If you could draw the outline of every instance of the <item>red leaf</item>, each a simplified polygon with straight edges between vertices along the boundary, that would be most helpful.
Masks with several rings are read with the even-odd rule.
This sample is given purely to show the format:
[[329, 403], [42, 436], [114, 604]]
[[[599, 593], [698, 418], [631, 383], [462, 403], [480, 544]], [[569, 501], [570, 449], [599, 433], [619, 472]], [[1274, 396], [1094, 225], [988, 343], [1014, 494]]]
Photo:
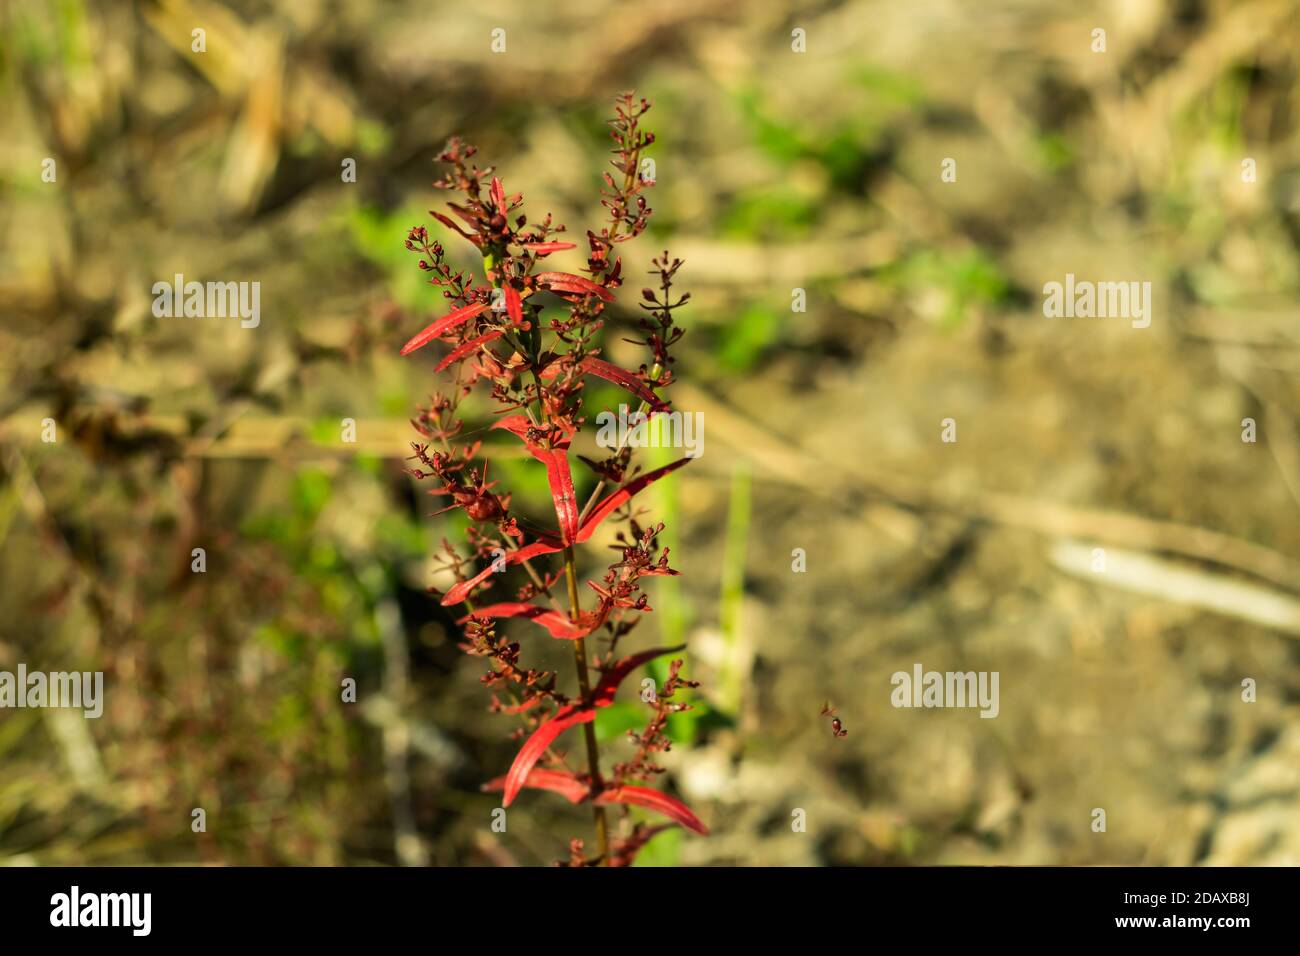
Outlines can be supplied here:
[[518, 752], [504, 780], [503, 806], [509, 806], [527, 780], [535, 764], [550, 745], [560, 734], [571, 727], [594, 720], [596, 708], [608, 706], [613, 702], [617, 686], [637, 666], [655, 657], [681, 649], [682, 648], [658, 648], [638, 653], [620, 661], [605, 671], [593, 692], [591, 704], [571, 703], [561, 708], [550, 719], [539, 725]]
[[[530, 443], [528, 437], [528, 431], [532, 424], [526, 415], [516, 414], [502, 417], [491, 428], [496, 429], [504, 429], [510, 432], [523, 441], [530, 451], [544, 450], [542, 446], [534, 442]], [[562, 423], [558, 423], [565, 438], [555, 442], [553, 447], [560, 448], [568, 448], [570, 439], [573, 433], [572, 426], [565, 427]]]
[[480, 618], [491, 619], [507, 617], [522, 617], [530, 619], [534, 619], [548, 610], [528, 602], [503, 602], [476, 608], [456, 622], [462, 624], [472, 618]]
[[660, 656], [682, 650], [685, 645], [655, 648], [631, 655], [618, 661], [603, 670], [596, 687], [593, 691], [593, 701], [597, 707], [607, 706], [613, 702], [616, 691], [621, 682], [635, 669], [648, 661]]
[[552, 636], [559, 639], [574, 640], [586, 636], [602, 625], [608, 614], [608, 606], [602, 606], [602, 610], [583, 612], [577, 622], [561, 612], [524, 602], [505, 602], [477, 608], [457, 622], [462, 624], [472, 618], [490, 619], [519, 617], [530, 620], [546, 628]]
[[451, 219], [445, 215], [430, 209], [430, 213], [446, 227], [467, 239], [476, 246], [481, 245], [481, 240], [475, 235], [468, 233], [463, 230]]
[[563, 732], [571, 727], [590, 722], [595, 719], [595, 709], [589, 705], [567, 704], [537, 728], [520, 749], [504, 779], [503, 807], [508, 807], [525, 784], [534, 766], [554, 740]]
[[462, 220], [473, 229], [477, 229], [479, 225], [479, 219], [467, 209], [455, 203], [449, 202], [446, 205]]
[[536, 274], [537, 281], [557, 294], [581, 295], [595, 295], [607, 302], [613, 302], [614, 296], [608, 290], [586, 278], [566, 273], [554, 272], [546, 272]]
[[504, 334], [504, 330], [498, 329], [489, 332], [457, 347], [438, 364], [435, 371], [442, 371], [455, 362], [476, 351], [480, 347]]
[[549, 482], [563, 543], [567, 545], [574, 543], [578, 530], [578, 511], [575, 491], [566, 449], [554, 448], [545, 450], [530, 450], [534, 456], [545, 463]]
[[667, 404], [659, 398], [633, 373], [598, 358], [590, 356], [582, 360], [579, 367], [584, 371], [618, 385], [649, 404], [655, 412], [668, 408]]
[[536, 459], [546, 465], [548, 480], [556, 512], [563, 544], [570, 545], [575, 542], [578, 529], [578, 513], [575, 490], [567, 453], [569, 442], [567, 437], [548, 448], [528, 439], [529, 420], [524, 415], [512, 415], [501, 419], [491, 427], [505, 429], [523, 440], [529, 452]]
[[650, 484], [687, 463], [691, 459], [687, 457], [640, 476], [608, 496], [597, 505], [579, 528], [576, 538], [577, 544], [588, 540], [601, 522], [619, 507]]
[[515, 325], [521, 324], [523, 320], [522, 307], [520, 296], [517, 290], [512, 287], [513, 286], [505, 286], [504, 295], [507, 312], [510, 318]]
[[521, 439], [527, 444], [527, 431], [530, 425], [528, 417], [522, 414], [515, 414], [502, 417], [490, 427], [494, 429], [506, 429]]
[[595, 799], [596, 804], [621, 803], [641, 806], [664, 815], [698, 834], [708, 836], [709, 830], [684, 803], [677, 799], [654, 789], [640, 786], [626, 785], [602, 791]]
[[[608, 789], [598, 794], [594, 802], [598, 804], [622, 803], [639, 806], [660, 813], [697, 833], [708, 836], [709, 830], [682, 801], [653, 789], [632, 784]], [[590, 795], [590, 786], [569, 772], [534, 767], [526, 775], [515, 792], [524, 788], [544, 790], [560, 794], [574, 804], [583, 803]], [[509, 775], [490, 780], [481, 787], [483, 792], [496, 792], [504, 790], [511, 781]], [[659, 827], [649, 828], [646, 837], [638, 845], [660, 831]], [[507, 806], [514, 800], [512, 795], [502, 801]]]
[[554, 252], [570, 250], [577, 247], [574, 243], [559, 241], [545, 241], [541, 242], [524, 243], [524, 248], [528, 249], [540, 257]]
[[601, 602], [600, 606], [593, 610], [580, 612], [578, 621], [567, 620], [566, 625], [567, 633], [562, 634], [552, 630], [552, 636], [569, 639], [575, 639], [586, 636], [602, 626], [609, 615], [612, 605], [607, 602]]
[[[507, 552], [503, 562], [508, 566], [543, 555], [562, 551], [563, 547], [556, 539], [542, 538], [517, 550]], [[440, 603], [445, 607], [463, 602], [471, 592], [493, 573], [494, 562], [473, 578], [459, 582], [444, 595]]]
[[[522, 785], [526, 788], [546, 790], [560, 794], [576, 805], [589, 797], [589, 786], [569, 772], [534, 768], [528, 774]], [[502, 775], [486, 783], [480, 788], [485, 792], [496, 792], [504, 789], [507, 778]]]
[[498, 211], [503, 215], [507, 214], [508, 209], [504, 192], [503, 185], [499, 179], [494, 176], [491, 183], [490, 191], [492, 200]]
[[487, 303], [473, 303], [459, 308], [431, 324], [407, 342], [401, 350], [400, 354], [404, 356], [418, 349], [471, 318], [488, 309]]

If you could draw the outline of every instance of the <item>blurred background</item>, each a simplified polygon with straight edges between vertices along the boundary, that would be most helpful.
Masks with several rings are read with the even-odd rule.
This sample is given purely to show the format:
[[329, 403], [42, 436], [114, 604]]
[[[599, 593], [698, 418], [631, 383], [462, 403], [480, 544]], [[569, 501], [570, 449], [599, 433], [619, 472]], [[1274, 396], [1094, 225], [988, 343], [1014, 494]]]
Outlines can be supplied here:
[[[475, 259], [425, 212], [441, 203], [433, 157], [452, 133], [476, 143], [535, 220], [551, 211], [576, 237], [596, 225], [612, 98], [630, 88], [655, 102], [651, 230], [623, 250], [630, 283], [611, 317], [607, 356], [635, 365], [641, 356], [620, 341], [650, 259], [665, 248], [685, 259], [675, 407], [705, 413], [705, 454], [646, 495], [683, 577], [651, 583], [652, 615], [636, 641], [686, 643], [697, 708], [673, 721], [668, 780], [714, 830], [708, 840], [668, 831], [649, 845], [641, 864], [1294, 864], [1300, 861], [1300, 321], [1300, 5], [1269, 0], [736, 3], [732, 0], [593, 1], [565, 12], [532, 3], [7, 0], [0, 21], [0, 669], [104, 670], [104, 717], [54, 710], [0, 710], [0, 863], [540, 864], [566, 857], [570, 836], [591, 837], [588, 810], [529, 792], [510, 810], [508, 834], [490, 832], [496, 798], [477, 789], [510, 764], [512, 718], [493, 715], [451, 621], [425, 589], [443, 586], [430, 557], [461, 529], [401, 471], [415, 406], [438, 387], [433, 349], [399, 361], [397, 348], [441, 308], [402, 242], [421, 223], [468, 267]], [[890, 675], [924, 668], [1000, 672], [1000, 714], [892, 708]], [[1066, 277], [1152, 283], [1153, 321], [1044, 318], [1043, 285]], [[152, 284], [185, 280], [261, 282], [261, 322], [153, 316]], [[546, 479], [533, 464], [498, 456], [492, 466], [524, 513], [547, 514]], [[631, 693], [597, 722], [608, 755], [645, 714]], [[535, 632], [526, 648], [568, 676], [568, 650]], [[830, 701], [849, 735], [835, 739], [819, 710]], [[358, 703], [340, 703], [343, 678], [357, 680]], [[563, 252], [549, 262], [576, 271], [582, 255]]]

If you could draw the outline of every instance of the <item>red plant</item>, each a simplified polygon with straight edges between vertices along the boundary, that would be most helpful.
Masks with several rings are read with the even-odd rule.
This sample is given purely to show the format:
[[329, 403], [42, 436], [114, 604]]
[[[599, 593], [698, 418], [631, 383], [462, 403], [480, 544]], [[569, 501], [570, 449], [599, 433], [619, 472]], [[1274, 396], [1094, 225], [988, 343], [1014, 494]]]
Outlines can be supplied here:
[[[486, 784], [509, 806], [524, 788], [548, 790], [592, 805], [600, 855], [587, 860], [580, 839], [570, 842], [570, 864], [627, 865], [660, 827], [635, 826], [622, 840], [610, 838], [605, 807], [614, 804], [641, 806], [703, 835], [708, 831], [691, 810], [674, 797], [630, 781], [646, 781], [663, 772], [651, 759], [671, 745], [664, 732], [669, 714], [690, 708], [672, 699], [677, 688], [698, 686], [678, 676], [682, 660], [672, 661], [669, 680], [652, 698], [653, 715], [642, 734], [631, 733], [637, 754], [603, 776], [593, 723], [597, 710], [613, 703], [618, 686], [637, 666], [682, 648], [657, 648], [618, 658], [618, 645], [650, 608], [640, 579], [677, 574], [655, 542], [664, 525], [647, 525], [630, 504], [632, 497], [689, 459], [640, 475], [626, 446], [613, 449], [604, 460], [581, 459], [597, 476], [594, 490], [580, 509], [571, 470], [570, 446], [584, 424], [584, 380], [591, 375], [617, 385], [641, 400], [641, 411], [652, 415], [669, 407], [658, 394], [672, 382], [670, 348], [682, 335], [672, 315], [690, 296], [672, 297], [673, 277], [682, 263], [665, 254], [653, 263], [659, 289], [643, 289], [638, 343], [650, 350], [650, 368], [624, 369], [599, 358], [596, 336], [624, 278], [616, 247], [642, 233], [651, 212], [641, 191], [640, 158], [655, 137], [639, 128], [649, 104], [629, 93], [619, 97], [612, 125], [616, 175], [605, 172], [602, 201], [609, 218], [599, 232], [587, 232], [586, 276], [538, 269], [541, 259], [576, 247], [555, 237], [565, 230], [547, 218], [529, 226], [518, 194], [508, 194], [499, 178], [471, 163], [477, 150], [453, 138], [439, 158], [451, 172], [434, 186], [461, 193], [461, 201], [447, 203], [452, 216], [430, 211], [438, 221], [473, 244], [482, 256], [485, 281], [453, 268], [423, 226], [412, 228], [405, 242], [453, 308], [410, 339], [400, 351], [407, 356], [437, 340], [450, 347], [436, 369], [455, 368], [455, 386], [449, 394], [437, 393], [412, 424], [429, 443], [412, 442], [413, 477], [439, 483], [429, 494], [444, 496], [468, 517], [468, 557], [445, 539], [443, 560], [458, 582], [441, 597], [442, 605], [464, 604], [462, 649], [491, 661], [482, 682], [494, 692], [491, 711], [519, 715], [526, 739], [506, 774]], [[538, 526], [511, 512], [511, 501], [478, 465], [481, 442], [456, 445], [466, 424], [457, 407], [481, 383], [498, 408], [495, 428], [511, 433], [546, 470], [556, 517], [554, 528]], [[521, 643], [498, 634], [498, 621], [516, 619], [543, 627], [551, 638], [573, 642], [578, 692], [569, 696], [559, 690], [556, 674], [521, 666]], [[610, 519], [623, 525], [616, 537], [617, 560], [586, 587], [595, 595], [594, 606], [583, 610], [574, 551]], [[552, 747], [565, 730], [582, 725], [587, 757], [585, 772], [572, 769]], [[512, 567], [528, 573], [513, 599], [476, 605], [478, 595]], [[586, 639], [595, 635], [604, 643], [593, 663], [599, 675], [592, 685]], [[562, 569], [549, 569], [544, 559], [560, 554]], [[554, 594], [564, 577], [567, 607]], [[475, 559], [488, 562], [481, 570], [469, 571]]]

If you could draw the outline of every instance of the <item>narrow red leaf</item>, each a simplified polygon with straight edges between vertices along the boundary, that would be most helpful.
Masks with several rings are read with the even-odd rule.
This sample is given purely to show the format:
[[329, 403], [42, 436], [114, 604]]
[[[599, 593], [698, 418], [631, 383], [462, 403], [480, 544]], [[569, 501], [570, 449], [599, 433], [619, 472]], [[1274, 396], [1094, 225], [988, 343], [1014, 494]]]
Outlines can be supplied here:
[[518, 291], [511, 286], [507, 285], [504, 290], [505, 301], [507, 312], [512, 322], [516, 325], [522, 324], [523, 319], [521, 298]]
[[422, 347], [434, 339], [442, 335], [471, 318], [485, 311], [489, 306], [485, 303], [473, 303], [459, 308], [434, 322], [408, 341], [399, 354], [404, 356]]
[[523, 440], [531, 455], [546, 466], [548, 480], [559, 525], [562, 543], [568, 545], [575, 543], [579, 521], [575, 489], [568, 457], [569, 441], [567, 437], [548, 448], [528, 439], [529, 420], [524, 415], [511, 415], [500, 420], [491, 427], [505, 429]]
[[607, 706], [613, 702], [618, 686], [635, 669], [648, 661], [660, 656], [682, 650], [684, 645], [654, 648], [631, 655], [616, 662], [604, 670], [593, 692], [593, 701], [597, 707]]
[[617, 509], [650, 484], [656, 481], [690, 461], [688, 456], [653, 471], [640, 476], [608, 496], [597, 505], [581, 525], [576, 536], [576, 542], [581, 543], [588, 540], [602, 521]]
[[635, 654], [618, 662], [605, 671], [593, 692], [591, 704], [571, 703], [561, 708], [550, 719], [539, 725], [518, 752], [504, 780], [503, 806], [509, 806], [524, 784], [534, 766], [550, 745], [560, 734], [571, 727], [594, 720], [596, 709], [612, 704], [619, 683], [637, 666], [655, 657], [681, 649], [676, 647], [653, 649]]
[[472, 618], [480, 618], [491, 619], [507, 617], [517, 617], [534, 618], [539, 614], [547, 610], [528, 602], [503, 602], [476, 608], [456, 622], [462, 624]]
[[590, 355], [581, 361], [579, 367], [586, 372], [618, 385], [650, 405], [655, 412], [668, 408], [667, 404], [657, 396], [634, 374], [622, 368]]
[[[522, 785], [524, 788], [539, 789], [561, 794], [573, 804], [581, 803], [589, 797], [589, 786], [567, 771], [562, 771], [534, 768], [528, 774]], [[502, 775], [482, 785], [481, 790], [485, 792], [497, 792], [504, 789], [507, 778]]]
[[567, 545], [574, 543], [577, 535], [579, 517], [575, 490], [566, 449], [553, 448], [539, 451], [530, 449], [534, 455], [546, 465], [548, 480], [553, 499], [563, 543]]
[[[508, 552], [503, 561], [508, 566], [546, 554], [563, 551], [563, 547], [556, 539], [542, 538], [517, 550]], [[473, 578], [459, 582], [444, 595], [440, 603], [445, 606], [461, 603], [469, 596], [471, 592], [493, 573], [494, 562]]]
[[548, 720], [540, 724], [520, 749], [504, 779], [503, 807], [508, 807], [525, 784], [534, 766], [554, 740], [562, 733], [571, 727], [590, 722], [595, 719], [595, 709], [589, 705], [569, 704], [559, 710]]
[[477, 236], [466, 232], [450, 218], [443, 214], [434, 210], [430, 210], [430, 214], [446, 227], [472, 242], [476, 246], [480, 245], [480, 241]]
[[546, 272], [536, 274], [537, 281], [552, 291], [560, 294], [581, 295], [595, 295], [607, 302], [612, 302], [614, 298], [613, 294], [603, 287], [586, 278], [566, 273], [554, 272]]
[[479, 224], [479, 219], [467, 209], [455, 203], [448, 202], [446, 205], [462, 220], [473, 229], [477, 229]]
[[476, 351], [482, 346], [498, 338], [504, 334], [504, 330], [497, 329], [489, 332], [457, 347], [444, 358], [436, 367], [435, 371], [442, 371], [455, 362]]
[[554, 252], [570, 250], [577, 247], [574, 243], [559, 241], [544, 241], [542, 242], [524, 243], [524, 248], [529, 250], [540, 256], [544, 256]]
[[635, 805], [660, 813], [687, 828], [701, 835], [708, 836], [709, 830], [684, 803], [677, 799], [654, 789], [640, 786], [627, 785], [602, 791], [594, 800], [598, 804], [621, 803]]
[[499, 179], [494, 176], [491, 183], [490, 191], [493, 202], [496, 207], [497, 211], [503, 215], [507, 214], [508, 210], [503, 185]]
[[457, 622], [462, 624], [472, 618], [490, 619], [505, 618], [524, 618], [545, 627], [553, 637], [566, 640], [574, 640], [586, 636], [603, 624], [604, 620], [608, 615], [608, 606], [602, 611], [584, 611], [576, 622], [561, 612], [524, 602], [504, 602], [477, 608]]

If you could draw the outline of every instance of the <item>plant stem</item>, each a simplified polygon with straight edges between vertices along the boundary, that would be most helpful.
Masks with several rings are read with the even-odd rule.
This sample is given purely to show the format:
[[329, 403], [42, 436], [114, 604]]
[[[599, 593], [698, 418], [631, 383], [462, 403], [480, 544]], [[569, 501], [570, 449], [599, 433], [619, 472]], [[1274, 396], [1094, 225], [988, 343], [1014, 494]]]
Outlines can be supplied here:
[[[599, 764], [599, 753], [593, 721], [584, 724], [584, 735], [586, 744], [588, 768], [593, 798], [603, 786]], [[575, 622], [579, 620], [581, 612], [577, 581], [576, 564], [573, 548], [569, 546], [564, 549], [564, 562], [570, 609], [570, 616]], [[591, 700], [590, 680], [588, 671], [585, 638], [579, 638], [574, 644], [574, 655], [581, 697], [586, 703]], [[593, 803], [593, 814], [599, 844], [601, 865], [608, 865], [609, 853], [608, 824], [605, 808]], [[536, 369], [537, 352], [525, 353], [520, 345], [516, 347], [519, 354], [528, 356], [534, 382], [537, 389], [540, 418], [546, 422], [549, 418], [544, 401], [542, 385]], [[501, 288], [501, 280], [499, 276], [493, 283], [496, 288]]]
[[[595, 732], [594, 720], [583, 725], [588, 761], [588, 771], [594, 796], [602, 787], [599, 763], [599, 752]], [[572, 547], [565, 547], [564, 552], [564, 564], [570, 604], [570, 616], [576, 622], [580, 616], [580, 611], [575, 558]], [[585, 638], [579, 638], [574, 643], [574, 655], [581, 695], [584, 701], [590, 701], [590, 685], [585, 644]], [[608, 824], [604, 806], [593, 805], [593, 813], [600, 850], [600, 864], [608, 866], [609, 854]]]

